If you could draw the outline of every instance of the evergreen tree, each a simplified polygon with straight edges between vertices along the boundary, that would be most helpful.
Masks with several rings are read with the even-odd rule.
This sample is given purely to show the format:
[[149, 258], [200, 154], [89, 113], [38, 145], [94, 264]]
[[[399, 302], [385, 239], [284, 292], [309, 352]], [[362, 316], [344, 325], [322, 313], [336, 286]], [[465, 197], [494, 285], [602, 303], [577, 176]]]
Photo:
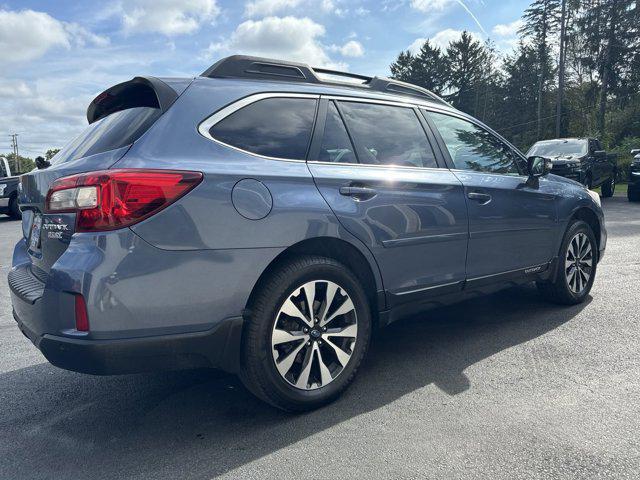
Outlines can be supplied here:
[[537, 135], [538, 139], [542, 138], [543, 132], [543, 117], [545, 94], [551, 73], [548, 69], [553, 39], [558, 30], [561, 14], [561, 5], [560, 0], [535, 0], [525, 11], [523, 16], [524, 24], [520, 33], [531, 40], [537, 52], [538, 63], [536, 71], [538, 79], [537, 100]]
[[428, 40], [425, 41], [417, 55], [413, 59], [411, 79], [417, 85], [432, 91], [437, 94], [441, 93], [445, 85], [446, 65], [440, 48], [436, 46], [432, 46]]
[[413, 72], [414, 56], [408, 50], [400, 53], [397, 58], [395, 62], [390, 65], [390, 69], [392, 78], [402, 81], [412, 83], [413, 81]]
[[485, 46], [471, 36], [468, 32], [464, 31], [459, 40], [452, 41], [447, 48], [444, 63], [446, 67], [446, 86], [450, 93], [446, 96], [456, 108], [471, 114], [477, 113], [477, 88], [481, 86], [485, 70], [490, 62], [490, 56]]

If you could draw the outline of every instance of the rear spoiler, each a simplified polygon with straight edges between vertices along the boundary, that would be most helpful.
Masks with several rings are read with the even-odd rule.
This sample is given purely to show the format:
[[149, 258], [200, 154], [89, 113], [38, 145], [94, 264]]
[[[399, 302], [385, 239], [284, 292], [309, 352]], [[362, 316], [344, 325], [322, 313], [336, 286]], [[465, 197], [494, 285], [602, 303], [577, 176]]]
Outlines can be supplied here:
[[178, 97], [178, 93], [165, 82], [155, 77], [135, 77], [131, 80], [116, 85], [109, 88], [94, 98], [87, 109], [87, 118], [89, 125], [115, 112], [136, 107], [145, 107], [158, 108], [164, 113], [175, 101]]

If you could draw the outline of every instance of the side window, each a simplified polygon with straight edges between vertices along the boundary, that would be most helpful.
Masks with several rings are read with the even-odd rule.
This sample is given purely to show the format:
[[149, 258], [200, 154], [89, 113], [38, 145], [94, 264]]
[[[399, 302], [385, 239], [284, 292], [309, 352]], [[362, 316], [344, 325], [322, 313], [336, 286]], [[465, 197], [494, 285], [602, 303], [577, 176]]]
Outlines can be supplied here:
[[518, 165], [521, 159], [512, 149], [491, 133], [468, 121], [448, 115], [432, 112], [425, 112], [435, 124], [447, 148], [456, 169], [500, 174], [519, 175], [520, 171]]
[[412, 108], [353, 102], [339, 102], [340, 108], [344, 115], [346, 124], [355, 142], [360, 163], [383, 165], [394, 165], [416, 167], [437, 167], [435, 157], [421, 124]]
[[323, 136], [320, 149], [319, 160], [327, 162], [348, 163], [357, 163], [357, 159], [354, 152], [353, 146], [350, 140], [343, 122], [335, 105], [334, 102], [329, 102]]
[[295, 98], [268, 98], [251, 104], [233, 113], [211, 127], [209, 132], [212, 137], [226, 144], [254, 153], [267, 156], [288, 159], [305, 159], [307, 150], [311, 137], [317, 102], [315, 99]]

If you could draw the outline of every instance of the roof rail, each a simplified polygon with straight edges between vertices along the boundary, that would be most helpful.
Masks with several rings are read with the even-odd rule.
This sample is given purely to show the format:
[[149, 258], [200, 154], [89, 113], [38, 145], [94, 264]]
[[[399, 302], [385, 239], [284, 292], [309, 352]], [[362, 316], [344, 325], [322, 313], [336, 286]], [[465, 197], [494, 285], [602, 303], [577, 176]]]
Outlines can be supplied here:
[[[220, 60], [203, 72], [200, 76], [216, 78], [278, 79], [286, 81], [358, 87], [381, 92], [402, 95], [407, 95], [427, 99], [434, 102], [450, 106], [445, 100], [428, 90], [413, 84], [383, 77], [374, 77], [322, 68], [313, 68], [305, 64], [293, 62], [257, 57], [238, 55], [233, 55]], [[325, 80], [317, 74], [361, 81], [361, 83], [355, 83], [351, 81]]]

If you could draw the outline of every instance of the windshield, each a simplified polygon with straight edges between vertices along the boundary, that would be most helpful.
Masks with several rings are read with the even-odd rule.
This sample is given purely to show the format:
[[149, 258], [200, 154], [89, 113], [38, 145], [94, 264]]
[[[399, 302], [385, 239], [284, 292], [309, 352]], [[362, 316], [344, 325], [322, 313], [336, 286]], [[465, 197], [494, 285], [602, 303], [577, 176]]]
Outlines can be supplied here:
[[115, 112], [89, 125], [81, 134], [68, 144], [52, 158], [51, 164], [55, 165], [75, 160], [84, 157], [123, 147], [131, 144], [141, 136], [155, 121], [161, 114], [160, 108], [137, 107]]
[[573, 157], [582, 156], [587, 154], [587, 140], [555, 140], [553, 141], [548, 141], [538, 142], [532, 146], [527, 155], [528, 156], [556, 157], [563, 156], [567, 157], [569, 156]]

